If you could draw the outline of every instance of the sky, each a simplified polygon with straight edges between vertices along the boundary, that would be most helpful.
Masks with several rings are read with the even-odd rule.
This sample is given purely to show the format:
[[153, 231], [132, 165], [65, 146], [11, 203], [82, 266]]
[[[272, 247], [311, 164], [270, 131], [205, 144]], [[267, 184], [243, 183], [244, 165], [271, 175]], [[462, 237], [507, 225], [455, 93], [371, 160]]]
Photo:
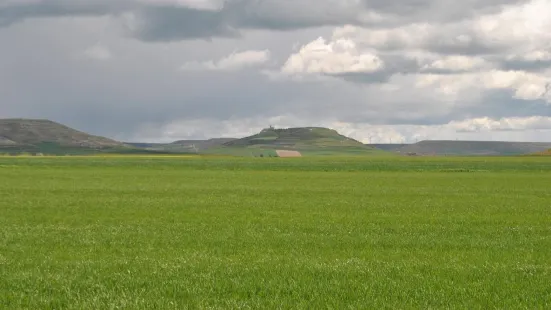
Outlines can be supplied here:
[[83, 131], [124, 141], [159, 142], [220, 137], [240, 137], [253, 134], [270, 125], [283, 128], [309, 126], [328, 127], [366, 143], [409, 143], [426, 139], [469, 140], [551, 141], [551, 0], [394, 0], [11, 0], [0, 0], [0, 118], [29, 118], [50, 119]]

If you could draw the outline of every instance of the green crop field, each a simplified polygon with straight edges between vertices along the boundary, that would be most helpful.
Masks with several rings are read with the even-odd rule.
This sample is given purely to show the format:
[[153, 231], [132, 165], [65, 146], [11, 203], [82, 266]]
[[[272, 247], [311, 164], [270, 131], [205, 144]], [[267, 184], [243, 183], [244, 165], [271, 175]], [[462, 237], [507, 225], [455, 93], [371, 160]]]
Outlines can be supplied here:
[[551, 302], [551, 157], [442, 158], [414, 157], [365, 157], [270, 158], [105, 156], [101, 157], [0, 157], [0, 309], [326, 309], [408, 309], [550, 309]]

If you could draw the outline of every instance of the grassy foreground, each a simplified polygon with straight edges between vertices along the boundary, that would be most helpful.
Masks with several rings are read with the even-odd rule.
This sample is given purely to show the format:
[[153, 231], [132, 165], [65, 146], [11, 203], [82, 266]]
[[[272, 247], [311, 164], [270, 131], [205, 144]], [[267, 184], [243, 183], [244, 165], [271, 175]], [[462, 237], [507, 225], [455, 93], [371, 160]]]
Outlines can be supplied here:
[[542, 309], [551, 307], [551, 159], [542, 157], [510, 158], [338, 158], [259, 159], [140, 157], [40, 158], [0, 158], [0, 309], [86, 309], [301, 308], [305, 309], [382, 308]]

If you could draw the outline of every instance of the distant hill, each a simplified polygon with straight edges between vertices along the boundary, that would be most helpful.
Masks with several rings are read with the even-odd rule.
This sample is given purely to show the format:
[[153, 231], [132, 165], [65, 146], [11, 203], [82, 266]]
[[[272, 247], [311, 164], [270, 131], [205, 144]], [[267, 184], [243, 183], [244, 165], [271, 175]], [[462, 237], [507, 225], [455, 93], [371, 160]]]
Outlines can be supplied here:
[[202, 140], [181, 140], [175, 141], [171, 143], [150, 143], [128, 142], [127, 144], [137, 147], [147, 149], [147, 150], [168, 152], [175, 153], [200, 153], [214, 147], [219, 147], [226, 143], [237, 139], [235, 138], [212, 138], [214, 139]]
[[449, 155], [470, 156], [483, 155], [490, 156], [513, 155], [551, 155], [551, 143], [525, 142], [469, 141], [435, 140], [423, 141], [413, 144], [365, 144], [340, 134], [335, 130], [319, 127], [302, 127], [281, 129], [267, 128], [257, 134], [239, 139], [233, 138], [219, 138], [204, 140], [181, 140], [170, 143], [123, 143], [107, 138], [88, 134], [49, 120], [19, 119], [0, 119], [0, 154], [38, 153], [56, 155], [69, 155], [105, 153], [148, 154], [188, 153], [245, 156], [266, 156], [270, 157], [332, 155], [386, 155], [391, 154], [414, 155], [432, 155], [436, 156]]
[[16, 145], [17, 143], [4, 137], [0, 136], [0, 146], [5, 146]]
[[368, 146], [383, 150], [388, 151], [395, 151], [408, 145], [410, 144], [392, 144], [388, 143], [390, 144], [365, 144]]
[[206, 146], [213, 145], [218, 145], [233, 141], [233, 140], [237, 140], [237, 138], [211, 138], [213, 139], [203, 140], [180, 140], [172, 142], [171, 144], [178, 145], [189, 145], [193, 144], [197, 145], [198, 144]]
[[551, 143], [529, 142], [510, 142], [488, 141], [463, 141], [430, 140], [426, 141], [421, 141], [417, 143], [404, 146], [395, 150], [401, 154], [434, 155], [486, 155], [490, 156], [505, 155], [521, 155], [541, 152], [551, 148]]
[[55, 122], [48, 120], [14, 119], [0, 119], [0, 137], [10, 140], [18, 144], [37, 144], [45, 142], [55, 143], [64, 146], [73, 146], [93, 148], [101, 148], [122, 146], [122, 143], [103, 137], [90, 135]]
[[138, 142], [124, 142], [125, 144], [139, 148], [151, 148], [160, 147], [166, 145], [165, 143], [156, 143]]
[[91, 135], [49, 120], [21, 119], [0, 119], [0, 153], [19, 153], [26, 152], [52, 154], [73, 154], [88, 153], [100, 150], [127, 149], [129, 147], [120, 142], [103, 137]]
[[222, 147], [213, 149], [210, 151], [232, 154], [244, 154], [276, 156], [276, 150], [285, 151], [297, 151], [304, 155], [348, 155], [385, 154], [386, 152], [365, 145], [358, 141], [340, 134], [336, 131], [331, 129], [319, 127], [301, 127], [282, 129], [268, 128], [263, 130], [258, 134], [224, 143]]
[[187, 148], [194, 149], [198, 151], [205, 150], [214, 147], [220, 146], [238, 139], [236, 138], [212, 138], [214, 139], [202, 140], [181, 140], [171, 143], [172, 146], [175, 146]]

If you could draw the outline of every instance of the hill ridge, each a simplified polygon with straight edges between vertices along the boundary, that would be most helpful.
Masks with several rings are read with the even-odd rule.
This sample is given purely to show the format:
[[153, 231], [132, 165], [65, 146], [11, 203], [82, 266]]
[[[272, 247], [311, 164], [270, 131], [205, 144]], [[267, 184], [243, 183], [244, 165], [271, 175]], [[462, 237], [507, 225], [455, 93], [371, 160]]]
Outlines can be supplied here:
[[239, 149], [260, 152], [261, 156], [265, 152], [271, 155], [275, 151], [297, 151], [305, 155], [357, 155], [364, 154], [379, 153], [384, 154], [385, 152], [366, 145], [356, 140], [341, 134], [337, 130], [329, 128], [310, 126], [308, 127], [300, 127], [278, 128], [271, 127], [262, 129], [259, 133], [239, 139], [224, 143], [223, 147], [227, 149]]
[[23, 153], [66, 154], [82, 154], [105, 150], [125, 150], [131, 147], [123, 143], [102, 136], [92, 135], [48, 119], [5, 118], [7, 119], [0, 119], [0, 153], [18, 154]]
[[551, 143], [543, 142], [523, 142], [501, 141], [456, 140], [423, 140], [416, 143], [394, 149], [393, 151], [404, 154], [433, 155], [520, 155], [541, 152], [551, 148]]

